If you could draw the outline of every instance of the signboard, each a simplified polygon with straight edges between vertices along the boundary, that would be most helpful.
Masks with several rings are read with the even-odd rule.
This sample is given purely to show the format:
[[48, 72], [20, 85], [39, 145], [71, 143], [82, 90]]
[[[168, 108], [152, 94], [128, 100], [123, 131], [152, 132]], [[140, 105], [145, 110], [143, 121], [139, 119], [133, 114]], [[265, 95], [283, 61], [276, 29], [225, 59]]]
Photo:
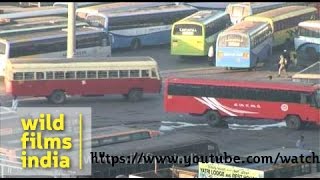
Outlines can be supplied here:
[[201, 178], [263, 178], [264, 176], [264, 172], [262, 171], [245, 168], [237, 167], [229, 165], [214, 163], [199, 163], [198, 177]]

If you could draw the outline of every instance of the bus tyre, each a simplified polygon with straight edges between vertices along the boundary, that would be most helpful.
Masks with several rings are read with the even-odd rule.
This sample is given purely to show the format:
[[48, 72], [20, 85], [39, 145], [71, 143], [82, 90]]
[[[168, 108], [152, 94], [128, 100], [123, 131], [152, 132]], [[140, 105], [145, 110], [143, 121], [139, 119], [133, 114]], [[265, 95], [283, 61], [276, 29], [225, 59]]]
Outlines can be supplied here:
[[49, 101], [55, 104], [61, 104], [65, 102], [66, 98], [66, 96], [64, 92], [62, 91], [54, 91], [50, 97], [49, 96]]
[[300, 119], [299, 117], [290, 115], [290, 117], [289, 115], [286, 119], [286, 124], [287, 128], [296, 130], [300, 129], [302, 124]]
[[130, 46], [132, 50], [136, 50], [140, 48], [141, 44], [139, 39], [133, 39], [131, 43], [131, 46]]
[[208, 124], [212, 127], [217, 127], [221, 122], [221, 118], [219, 113], [215, 111], [209, 111], [206, 115], [206, 119], [208, 120]]
[[142, 99], [143, 92], [141, 91], [143, 90], [137, 89], [132, 89], [128, 94], [128, 100], [131, 102], [136, 102]]

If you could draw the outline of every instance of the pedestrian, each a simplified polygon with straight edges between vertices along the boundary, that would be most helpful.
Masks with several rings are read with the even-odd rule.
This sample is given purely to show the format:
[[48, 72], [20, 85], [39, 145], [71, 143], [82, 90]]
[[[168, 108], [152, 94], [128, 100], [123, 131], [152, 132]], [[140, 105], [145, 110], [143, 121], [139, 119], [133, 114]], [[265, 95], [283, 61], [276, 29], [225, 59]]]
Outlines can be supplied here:
[[296, 145], [297, 148], [304, 149], [305, 148], [304, 135], [303, 137], [301, 134], [300, 139], [297, 140]]
[[286, 49], [283, 51], [283, 55], [286, 60], [287, 60], [287, 65], [286, 63], [285, 68], [286, 72], [287, 72], [289, 65], [290, 63], [291, 65], [291, 61], [290, 54]]
[[281, 75], [281, 72], [284, 71], [286, 72], [285, 65], [286, 67], [287, 61], [282, 54], [281, 56], [280, 54], [280, 59], [278, 65], [278, 77], [282, 76]]
[[212, 44], [209, 48], [208, 55], [208, 60], [209, 64], [215, 66], [215, 62], [214, 51], [213, 45]]
[[18, 106], [18, 101], [17, 96], [14, 96], [12, 102], [12, 110], [16, 111]]

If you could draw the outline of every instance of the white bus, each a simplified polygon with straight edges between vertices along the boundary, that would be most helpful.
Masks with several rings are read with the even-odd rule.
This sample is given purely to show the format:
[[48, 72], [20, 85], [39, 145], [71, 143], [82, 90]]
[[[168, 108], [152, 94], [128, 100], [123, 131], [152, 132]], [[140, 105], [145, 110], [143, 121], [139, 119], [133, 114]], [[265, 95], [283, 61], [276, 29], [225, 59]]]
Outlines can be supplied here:
[[0, 14], [0, 22], [4, 20], [7, 20], [12, 21], [16, 19], [20, 19], [32, 17], [47, 16], [58, 15], [63, 16], [67, 16], [68, 9], [63, 7], [59, 7], [48, 6], [44, 7], [40, 7], [24, 8], [23, 11], [6, 14]]
[[123, 10], [125, 10], [129, 8], [140, 7], [147, 7], [158, 6], [166, 4], [169, 4], [167, 3], [162, 3], [156, 2], [158, 3], [152, 2], [120, 2], [116, 3], [108, 3], [92, 6], [80, 8], [76, 10], [76, 14], [77, 18], [84, 19], [86, 19], [86, 16], [89, 14], [95, 14], [106, 11]]
[[284, 2], [245, 2], [241, 3], [232, 3], [227, 6], [226, 11], [226, 12], [230, 14], [230, 17], [233, 24], [235, 24], [241, 21], [246, 17], [251, 15], [263, 12], [285, 6], [287, 4]]
[[297, 56], [298, 60], [302, 60], [307, 59], [314, 61], [314, 60], [319, 61], [320, 61], [319, 57], [320, 53], [320, 20], [310, 20], [308, 21], [300, 22], [298, 25], [298, 36], [294, 38], [294, 42], [296, 53], [297, 51]]
[[[45, 32], [22, 32], [19, 34], [9, 34], [5, 36], [1, 36], [0, 41], [0, 76], [4, 76], [4, 69], [6, 62], [9, 58], [26, 57], [38, 57], [55, 58], [66, 57], [67, 43], [67, 32], [64, 28], [64, 30], [52, 30]], [[111, 51], [110, 42], [108, 36], [105, 31], [94, 28], [86, 27], [76, 28], [76, 52], [75, 57], [111, 57]]]
[[[34, 32], [46, 31], [51, 30], [67, 28], [68, 24], [68, 22], [66, 17], [53, 16], [50, 16], [46, 17], [42, 17], [30, 18], [15, 20], [14, 22], [10, 23], [7, 25], [0, 26], [0, 35], [2, 36], [6, 34], [16, 33], [27, 32], [31, 31]], [[83, 27], [88, 26], [87, 22], [76, 21], [76, 27]]]
[[190, 15], [198, 11], [199, 10], [191, 6], [181, 5], [168, 4], [159, 6], [138, 8], [131, 8], [126, 10], [110, 11], [101, 12], [96, 14], [88, 14], [86, 19], [89, 25], [94, 27], [103, 28], [105, 31], [110, 33], [112, 37], [112, 48], [126, 48], [137, 49], [143, 46], [166, 44], [170, 44], [170, 39], [171, 27], [173, 23]]

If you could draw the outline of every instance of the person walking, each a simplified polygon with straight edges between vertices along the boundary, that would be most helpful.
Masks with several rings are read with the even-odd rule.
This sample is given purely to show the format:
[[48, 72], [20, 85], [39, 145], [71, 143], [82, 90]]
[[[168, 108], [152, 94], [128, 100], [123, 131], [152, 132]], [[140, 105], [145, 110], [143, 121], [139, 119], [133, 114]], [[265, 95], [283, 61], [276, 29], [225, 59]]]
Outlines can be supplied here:
[[300, 139], [298, 139], [296, 143], [296, 147], [300, 149], [304, 149], [305, 148], [304, 135], [303, 137], [301, 134]]
[[215, 66], [215, 62], [214, 51], [213, 45], [212, 44], [209, 48], [208, 55], [208, 60], [209, 64]]
[[287, 61], [282, 54], [281, 56], [280, 54], [280, 59], [278, 63], [278, 77], [282, 76], [281, 75], [281, 72], [284, 71], [285, 71], [286, 74], [286, 70], [285, 67], [287, 63]]
[[17, 96], [14, 96], [12, 102], [12, 110], [16, 111], [18, 106], [18, 101]]
[[290, 63], [291, 65], [291, 61], [290, 54], [286, 49], [282, 52], [284, 53], [282, 54], [287, 61], [286, 66], [285, 64], [285, 68], [286, 72], [287, 72], [289, 65]]

